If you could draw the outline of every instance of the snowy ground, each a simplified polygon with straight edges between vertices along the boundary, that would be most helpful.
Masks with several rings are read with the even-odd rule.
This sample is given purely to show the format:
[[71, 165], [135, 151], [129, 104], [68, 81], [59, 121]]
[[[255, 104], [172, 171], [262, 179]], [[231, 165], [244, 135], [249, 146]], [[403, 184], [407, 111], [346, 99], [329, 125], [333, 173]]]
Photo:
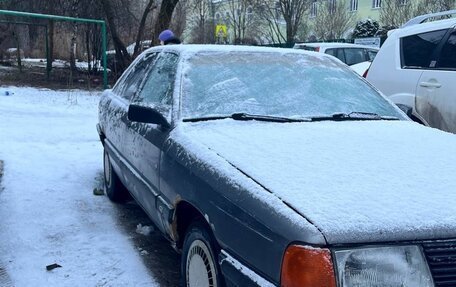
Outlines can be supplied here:
[[[98, 94], [79, 91], [60, 91], [40, 90], [32, 88], [0, 87], [0, 159], [4, 164], [0, 192], [0, 286], [176, 286], [178, 279], [178, 256], [171, 251], [168, 243], [156, 232], [149, 234], [145, 228], [136, 228], [137, 224], [152, 225], [148, 219], [135, 203], [120, 206], [110, 203], [105, 196], [94, 196], [93, 189], [101, 186], [102, 174], [102, 148], [96, 132]], [[54, 263], [62, 266], [49, 271], [45, 267]]]

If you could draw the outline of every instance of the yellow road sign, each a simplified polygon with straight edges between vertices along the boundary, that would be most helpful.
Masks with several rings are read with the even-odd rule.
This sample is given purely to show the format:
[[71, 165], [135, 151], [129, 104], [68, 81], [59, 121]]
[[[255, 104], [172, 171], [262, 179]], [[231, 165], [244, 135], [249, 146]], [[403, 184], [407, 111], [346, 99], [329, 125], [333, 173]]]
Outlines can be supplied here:
[[220, 24], [221, 25], [216, 25], [215, 36], [218, 37], [222, 37], [226, 38], [227, 36], [227, 27], [226, 25], [222, 25]]

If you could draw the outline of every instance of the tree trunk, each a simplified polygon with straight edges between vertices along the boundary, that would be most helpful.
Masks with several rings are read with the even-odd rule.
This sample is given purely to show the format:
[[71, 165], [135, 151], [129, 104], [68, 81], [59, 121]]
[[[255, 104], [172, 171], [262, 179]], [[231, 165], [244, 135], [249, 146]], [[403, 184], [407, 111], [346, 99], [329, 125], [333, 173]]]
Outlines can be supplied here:
[[107, 20], [115, 49], [116, 52], [115, 55], [119, 70], [124, 71], [128, 66], [131, 61], [131, 57], [128, 53], [124, 44], [119, 37], [116, 26], [115, 21], [115, 14], [111, 5], [110, 0], [101, 0], [103, 7]]
[[143, 13], [138, 30], [136, 41], [134, 49], [133, 57], [136, 57], [141, 47], [141, 42], [144, 32], [145, 26], [147, 19], [148, 16], [151, 11], [157, 7], [153, 6], [154, 2], [154, 0], [149, 0], [149, 1]]
[[52, 65], [54, 57], [53, 58], [54, 48], [54, 22], [53, 20], [49, 20], [48, 29], [48, 55], [46, 55], [47, 59], [46, 65], [47, 67], [47, 71], [48, 75], [49, 75], [52, 69]]
[[169, 28], [169, 25], [171, 21], [172, 15], [176, 6], [179, 1], [180, 0], [163, 0], [160, 9], [157, 22], [155, 26], [153, 38], [153, 41], [157, 44], [159, 43], [158, 36], [160, 33], [162, 31]]
[[16, 49], [17, 62], [20, 73], [22, 73], [22, 65], [20, 49], [21, 45], [20, 46], [20, 41], [19, 36], [17, 32], [16, 32], [13, 34], [16, 41]]

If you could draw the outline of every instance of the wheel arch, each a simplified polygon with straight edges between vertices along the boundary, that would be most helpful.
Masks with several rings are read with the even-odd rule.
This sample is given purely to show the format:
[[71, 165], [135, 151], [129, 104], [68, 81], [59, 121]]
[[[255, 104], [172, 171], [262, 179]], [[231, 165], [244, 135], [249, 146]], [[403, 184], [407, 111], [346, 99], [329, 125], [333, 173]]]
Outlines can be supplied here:
[[178, 249], [182, 249], [186, 233], [189, 226], [196, 220], [201, 220], [206, 226], [211, 233], [212, 231], [210, 226], [202, 212], [192, 204], [187, 201], [181, 200], [176, 206], [175, 210], [175, 214], [174, 223], [175, 227], [174, 229], [177, 235], [176, 246]]
[[104, 147], [104, 141], [106, 138], [106, 137], [102, 129], [100, 124], [98, 123], [96, 126], [97, 130], [100, 140], [100, 141]]

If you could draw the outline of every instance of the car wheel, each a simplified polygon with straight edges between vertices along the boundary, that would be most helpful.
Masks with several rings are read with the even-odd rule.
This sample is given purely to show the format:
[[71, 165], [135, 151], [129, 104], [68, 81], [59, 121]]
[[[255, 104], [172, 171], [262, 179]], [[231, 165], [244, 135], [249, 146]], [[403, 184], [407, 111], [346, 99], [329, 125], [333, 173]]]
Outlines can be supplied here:
[[201, 221], [197, 221], [190, 225], [186, 234], [183, 247], [183, 251], [181, 261], [181, 275], [183, 283], [182, 286], [189, 287], [221, 287], [222, 278], [219, 266], [216, 259], [216, 255], [219, 249], [212, 235]]
[[130, 197], [129, 193], [120, 180], [118, 176], [113, 169], [108, 152], [105, 149], [104, 154], [104, 188], [105, 192], [110, 200], [114, 202], [121, 203], [127, 201]]

